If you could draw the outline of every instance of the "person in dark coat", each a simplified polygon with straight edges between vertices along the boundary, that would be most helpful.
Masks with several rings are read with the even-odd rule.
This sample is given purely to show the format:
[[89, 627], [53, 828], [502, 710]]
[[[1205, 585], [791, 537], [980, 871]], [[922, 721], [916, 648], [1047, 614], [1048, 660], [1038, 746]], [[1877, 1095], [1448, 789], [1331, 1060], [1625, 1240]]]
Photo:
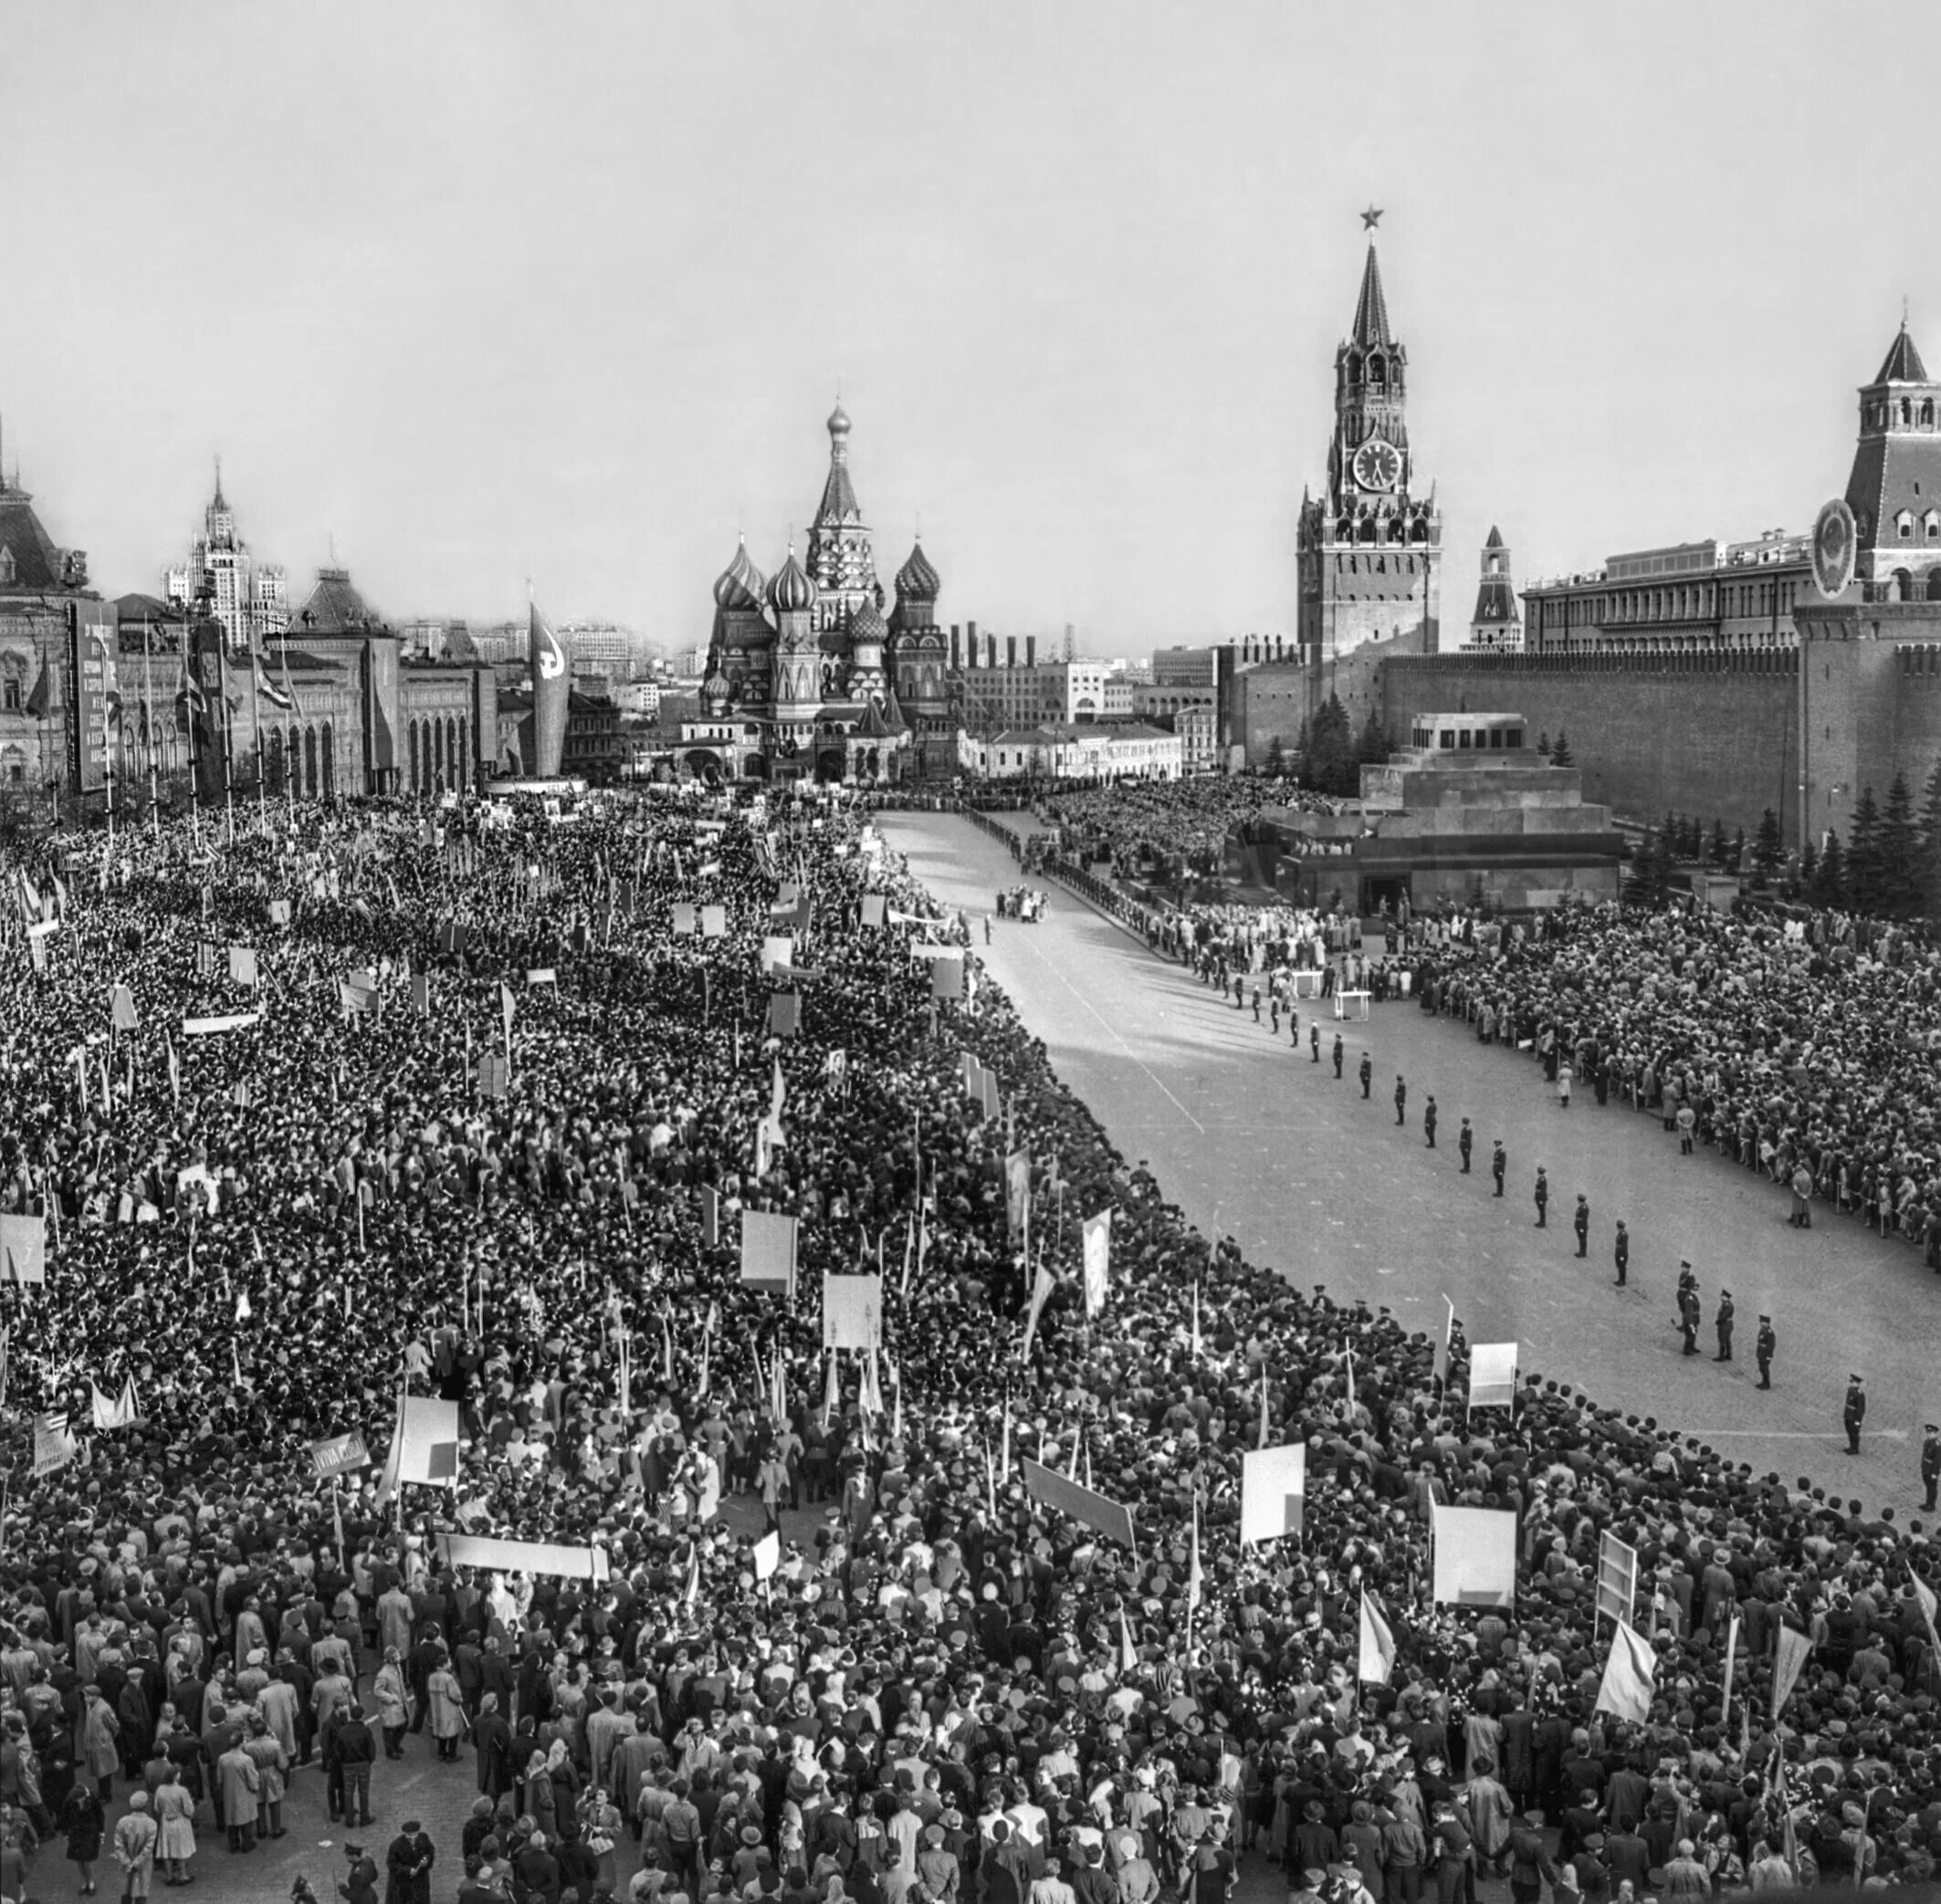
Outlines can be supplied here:
[[385, 1904], [432, 1904], [431, 1871], [435, 1858], [435, 1846], [417, 1819], [404, 1821], [387, 1852]]
[[477, 1791], [496, 1801], [512, 1790], [512, 1731], [500, 1711], [498, 1695], [488, 1691], [482, 1695], [473, 1733], [476, 1754]]
[[94, 1867], [100, 1857], [106, 1820], [100, 1800], [88, 1784], [78, 1781], [68, 1793], [60, 1815], [60, 1825], [66, 1837], [66, 1856], [78, 1866], [84, 1892], [92, 1892], [95, 1884]]

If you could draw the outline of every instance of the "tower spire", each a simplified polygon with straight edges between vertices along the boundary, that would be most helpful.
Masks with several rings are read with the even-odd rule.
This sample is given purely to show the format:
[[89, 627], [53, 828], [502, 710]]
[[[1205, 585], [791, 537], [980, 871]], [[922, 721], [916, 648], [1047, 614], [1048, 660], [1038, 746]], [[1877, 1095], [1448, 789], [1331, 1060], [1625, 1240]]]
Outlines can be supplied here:
[[1372, 238], [1369, 246], [1351, 335], [1354, 343], [1364, 348], [1375, 345], [1386, 347], [1392, 342], [1376, 247]]
[[216, 453], [214, 458], [215, 473], [215, 486], [214, 507], [219, 510], [226, 507], [223, 494], [220, 454]]

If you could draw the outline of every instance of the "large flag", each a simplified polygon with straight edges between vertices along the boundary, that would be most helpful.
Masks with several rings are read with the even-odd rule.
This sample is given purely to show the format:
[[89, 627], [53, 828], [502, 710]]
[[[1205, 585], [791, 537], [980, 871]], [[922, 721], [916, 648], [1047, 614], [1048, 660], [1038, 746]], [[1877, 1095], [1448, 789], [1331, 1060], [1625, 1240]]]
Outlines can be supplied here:
[[533, 770], [540, 779], [557, 778], [561, 773], [570, 701], [570, 670], [567, 656], [556, 634], [534, 602], [530, 604], [530, 662], [534, 710], [534, 740]]
[[1650, 1717], [1657, 1659], [1649, 1643], [1625, 1621], [1617, 1622], [1594, 1710], [1609, 1712], [1620, 1719], [1641, 1724]]
[[1191, 1526], [1187, 1602], [1189, 1616], [1201, 1606], [1203, 1596], [1203, 1588], [1201, 1551], [1199, 1498], [1196, 1491], [1191, 1500]]
[[[254, 690], [265, 700], [279, 710], [289, 711], [294, 706], [294, 696], [271, 680], [264, 666], [260, 653], [253, 653], [252, 659]], [[288, 667], [287, 657], [284, 664], [286, 681]]]
[[1775, 1720], [1781, 1713], [1810, 1652], [1811, 1644], [1807, 1636], [1782, 1625], [1778, 1633], [1769, 1712]]
[[1053, 1291], [1054, 1278], [1041, 1257], [1036, 1268], [1031, 1294], [1022, 1354], [1028, 1362], [1036, 1327], [1044, 1306]]
[[132, 1426], [136, 1422], [138, 1410], [131, 1374], [126, 1377], [119, 1397], [111, 1400], [90, 1378], [93, 1427], [98, 1431], [113, 1430]]
[[1360, 1596], [1359, 1678], [1360, 1681], [1385, 1685], [1389, 1683], [1397, 1656], [1396, 1643], [1390, 1627], [1365, 1586]]
[[[1923, 1617], [1932, 1660], [1941, 1666], [1941, 1637], [1937, 1637], [1936, 1627], [1937, 1599], [1935, 1591], [1915, 1573], [1909, 1564], [1909, 1575]], [[4, 1386], [0, 1386], [0, 1398], [4, 1398]]]

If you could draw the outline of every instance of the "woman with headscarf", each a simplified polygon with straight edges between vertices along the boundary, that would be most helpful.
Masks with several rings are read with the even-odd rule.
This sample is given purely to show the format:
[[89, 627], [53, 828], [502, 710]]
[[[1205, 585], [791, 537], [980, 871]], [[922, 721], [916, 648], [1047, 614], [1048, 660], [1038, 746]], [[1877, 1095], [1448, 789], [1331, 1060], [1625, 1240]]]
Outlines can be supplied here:
[[385, 1756], [393, 1761], [403, 1757], [403, 1740], [410, 1721], [410, 1698], [398, 1649], [388, 1646], [374, 1684], [377, 1717], [383, 1734]]
[[78, 1781], [71, 1788], [60, 1814], [60, 1826], [65, 1836], [67, 1857], [78, 1866], [81, 1880], [81, 1895], [93, 1895], [96, 1889], [94, 1867], [100, 1857], [105, 1826], [105, 1813], [100, 1800], [84, 1782]]

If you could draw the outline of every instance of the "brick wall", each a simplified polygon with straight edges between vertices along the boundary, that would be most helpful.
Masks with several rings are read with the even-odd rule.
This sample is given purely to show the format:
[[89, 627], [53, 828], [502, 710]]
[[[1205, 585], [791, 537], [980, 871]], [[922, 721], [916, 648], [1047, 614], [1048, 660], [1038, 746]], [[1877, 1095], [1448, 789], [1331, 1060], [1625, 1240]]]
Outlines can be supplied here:
[[1797, 680], [1789, 654], [1766, 656], [1692, 656], [1685, 666], [1654, 656], [1442, 655], [1392, 659], [1382, 670], [1387, 727], [1404, 738], [1418, 714], [1464, 710], [1516, 712], [1524, 717], [1529, 742], [1566, 731], [1587, 801], [1608, 805], [1616, 817], [1651, 822], [1668, 810], [1754, 833], [1766, 807], [1778, 812], [1789, 843], [1796, 830], [1798, 789]]

